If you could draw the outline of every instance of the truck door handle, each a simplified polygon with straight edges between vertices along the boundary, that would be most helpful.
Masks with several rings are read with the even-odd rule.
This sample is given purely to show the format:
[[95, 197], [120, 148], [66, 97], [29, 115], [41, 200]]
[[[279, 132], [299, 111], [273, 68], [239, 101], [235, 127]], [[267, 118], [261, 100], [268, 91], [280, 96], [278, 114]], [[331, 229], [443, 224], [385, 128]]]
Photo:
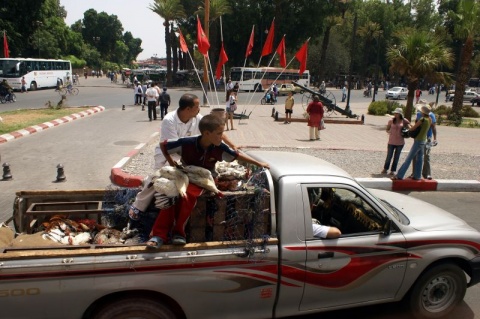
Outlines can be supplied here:
[[335, 255], [334, 254], [333, 252], [325, 252], [323, 253], [319, 253], [318, 255], [318, 259], [327, 258], [331, 258]]

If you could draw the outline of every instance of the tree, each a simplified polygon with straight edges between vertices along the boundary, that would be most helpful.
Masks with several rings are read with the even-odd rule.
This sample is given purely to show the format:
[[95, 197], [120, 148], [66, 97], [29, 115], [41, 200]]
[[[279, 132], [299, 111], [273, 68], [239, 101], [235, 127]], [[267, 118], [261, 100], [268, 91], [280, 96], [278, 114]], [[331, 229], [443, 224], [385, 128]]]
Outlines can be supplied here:
[[472, 57], [474, 42], [474, 37], [477, 33], [477, 23], [480, 11], [480, 6], [476, 1], [468, 0], [461, 0], [458, 5], [457, 13], [450, 12], [450, 15], [455, 22], [454, 28], [456, 37], [463, 42], [463, 47], [460, 59], [460, 68], [457, 74], [454, 99], [452, 109], [455, 118], [459, 123], [461, 120], [461, 111], [463, 104], [463, 95], [466, 83], [468, 82], [470, 71], [470, 64]]
[[446, 47], [442, 41], [436, 36], [430, 32], [404, 29], [399, 31], [399, 43], [388, 48], [387, 53], [387, 60], [391, 63], [390, 70], [399, 74], [407, 79], [408, 83], [408, 96], [405, 114], [405, 118], [411, 119], [414, 95], [414, 93], [418, 86], [419, 80], [423, 78], [429, 78], [433, 80], [440, 80], [446, 75], [442, 72], [436, 71], [442, 66], [450, 67], [453, 62], [453, 55], [450, 49]]
[[183, 7], [179, 0], [154, 0], [154, 4], [150, 5], [149, 9], [164, 19], [165, 35], [166, 50], [167, 60], [167, 83], [169, 84], [173, 83], [172, 78], [172, 67], [171, 36], [169, 28], [170, 27], [170, 23], [186, 17]]

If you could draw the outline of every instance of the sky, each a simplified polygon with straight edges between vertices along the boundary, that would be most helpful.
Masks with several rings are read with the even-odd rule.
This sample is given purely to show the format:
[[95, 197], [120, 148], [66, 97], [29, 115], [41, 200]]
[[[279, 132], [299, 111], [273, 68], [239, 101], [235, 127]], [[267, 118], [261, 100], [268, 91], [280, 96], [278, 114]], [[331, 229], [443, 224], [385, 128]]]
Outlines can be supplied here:
[[162, 57], [166, 57], [165, 36], [163, 20], [160, 16], [153, 12], [148, 8], [153, 2], [153, 0], [117, 0], [113, 1], [109, 0], [61, 0], [60, 3], [64, 7], [67, 12], [67, 16], [65, 20], [66, 24], [70, 26], [76, 21], [82, 19], [84, 12], [90, 9], [95, 9], [98, 13], [105, 12], [109, 15], [113, 14], [117, 16], [123, 27], [123, 32], [130, 31], [134, 37], [142, 39], [142, 44], [143, 52], [138, 55], [137, 60], [141, 60], [149, 58], [155, 55]]

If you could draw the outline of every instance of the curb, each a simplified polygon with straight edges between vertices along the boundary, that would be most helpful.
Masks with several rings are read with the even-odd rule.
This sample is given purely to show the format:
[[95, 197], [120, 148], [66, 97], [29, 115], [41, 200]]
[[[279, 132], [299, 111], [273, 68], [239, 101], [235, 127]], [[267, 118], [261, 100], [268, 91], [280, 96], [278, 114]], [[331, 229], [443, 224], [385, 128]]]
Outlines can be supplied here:
[[394, 191], [434, 191], [457, 192], [480, 192], [480, 181], [474, 180], [416, 180], [408, 179], [392, 181], [388, 178], [356, 178], [356, 180], [366, 188], [373, 188]]
[[0, 144], [4, 143], [26, 136], [45, 130], [49, 128], [53, 127], [70, 122], [74, 120], [82, 118], [105, 110], [105, 107], [101, 106], [97, 106], [86, 110], [79, 113], [75, 113], [64, 117], [43, 123], [38, 125], [31, 126], [24, 129], [13, 132], [0, 135]]
[[[145, 147], [148, 143], [140, 143], [114, 166], [112, 167], [111, 172], [110, 178], [113, 183], [118, 186], [125, 187], [131, 187], [129, 188], [140, 187], [143, 183], [143, 182], [146, 177], [137, 175], [132, 175], [123, 171], [122, 167], [130, 162], [133, 157], [139, 153], [141, 149]], [[155, 132], [150, 136], [149, 140], [153, 139], [159, 135], [159, 132]]]

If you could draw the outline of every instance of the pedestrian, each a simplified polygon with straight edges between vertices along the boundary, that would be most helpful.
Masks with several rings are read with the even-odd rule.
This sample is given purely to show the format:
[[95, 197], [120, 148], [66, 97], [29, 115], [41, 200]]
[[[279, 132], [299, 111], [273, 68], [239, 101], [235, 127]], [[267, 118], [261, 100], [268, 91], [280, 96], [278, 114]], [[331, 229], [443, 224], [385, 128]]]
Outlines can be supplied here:
[[135, 105], [141, 105], [143, 92], [142, 89], [141, 83], [139, 83], [134, 87], [135, 97]]
[[[236, 159], [241, 160], [259, 167], [269, 168], [268, 163], [258, 161], [245, 154], [229, 148], [222, 140], [224, 125], [223, 120], [215, 115], [210, 114], [205, 116], [200, 120], [199, 127], [201, 134], [200, 136], [187, 137], [176, 140], [170, 140], [164, 141], [160, 144], [161, 150], [167, 160], [171, 166], [175, 167], [177, 163], [169, 155], [175, 153], [181, 155], [181, 165], [186, 166], [191, 165], [204, 168], [213, 172], [215, 169], [216, 162], [223, 160], [230, 162]], [[161, 210], [156, 219], [151, 232], [152, 236], [147, 242], [147, 248], [159, 248], [170, 239], [170, 243], [174, 245], [184, 245], [187, 243], [186, 238], [185, 227], [187, 223], [199, 196], [204, 192], [203, 188], [190, 182], [187, 187], [185, 196], [180, 196], [174, 205]]]
[[157, 101], [158, 97], [158, 92], [154, 86], [152, 86], [146, 90], [146, 95], [148, 111], [148, 115], [149, 121], [155, 120], [157, 119], [156, 108]]
[[227, 83], [227, 91], [229, 91], [233, 90], [234, 85], [233, 84], [231, 80], [229, 79]]
[[[197, 96], [188, 93], [181, 96], [179, 102], [179, 106], [176, 110], [169, 113], [165, 116], [160, 129], [160, 141], [171, 140], [176, 140], [182, 137], [194, 136], [200, 134], [199, 123], [202, 117], [200, 113], [199, 100]], [[155, 191], [151, 180], [152, 176], [149, 176], [145, 182], [145, 186], [136, 196], [134, 203], [130, 206], [129, 213], [129, 217], [133, 220], [138, 220], [141, 214], [145, 212], [154, 198]], [[154, 169], [157, 170], [166, 165], [167, 160], [162, 153], [158, 144], [154, 155]], [[238, 149], [228, 138], [224, 133], [222, 136], [223, 141], [233, 149]], [[174, 160], [179, 160], [179, 156], [173, 155]]]
[[290, 91], [285, 101], [285, 120], [284, 124], [290, 124], [291, 122], [291, 116], [293, 112], [294, 100], [293, 93], [294, 92]]
[[164, 117], [167, 114], [168, 110], [168, 106], [170, 105], [171, 101], [170, 96], [167, 92], [167, 88], [165, 87], [164, 87], [162, 92], [159, 97], [160, 111], [160, 116], [162, 121]]
[[306, 111], [309, 115], [308, 120], [309, 132], [309, 136], [311, 141], [316, 140], [320, 140], [320, 132], [319, 132], [324, 112], [323, 105], [320, 101], [318, 95], [313, 95], [313, 101], [308, 104]]
[[144, 81], [141, 87], [142, 89], [142, 95], [143, 101], [142, 105], [145, 106], [146, 104], [146, 91], [148, 87], [147, 82], [146, 80], [145, 83]]
[[416, 91], [415, 90], [416, 104], [420, 103], [419, 102], [420, 98], [422, 94], [422, 92], [418, 87]]
[[390, 166], [391, 161], [393, 156], [393, 163], [392, 163], [389, 175], [395, 175], [400, 155], [405, 143], [405, 140], [401, 133], [402, 129], [410, 126], [410, 122], [406, 119], [403, 118], [403, 113], [401, 108], [396, 108], [393, 112], [394, 117], [388, 121], [387, 128], [386, 130], [389, 135], [387, 150], [387, 155], [382, 172], [382, 174], [386, 174]]
[[347, 94], [346, 88], [345, 85], [342, 87], [342, 101], [340, 102], [345, 102]]
[[239, 89], [239, 84], [240, 83], [236, 82], [233, 88], [233, 91], [237, 93], [238, 93]]
[[25, 77], [22, 77], [21, 82], [21, 92], [24, 93], [28, 93], [26, 86], [26, 82]]
[[228, 121], [230, 120], [231, 131], [232, 130], [234, 130], [233, 123], [233, 117], [234, 113], [237, 108], [237, 106], [236, 101], [237, 103], [236, 93], [232, 90], [227, 91], [226, 98], [226, 116], [225, 123], [227, 132], [229, 129]]
[[431, 125], [431, 121], [429, 115], [430, 111], [431, 111], [429, 106], [424, 104], [417, 104], [416, 107], [422, 114], [421, 119], [416, 122], [412, 127], [410, 127], [409, 131], [414, 131], [420, 127], [420, 130], [417, 136], [414, 138], [414, 142], [404, 162], [400, 168], [397, 174], [390, 179], [395, 180], [401, 180], [404, 178], [405, 174], [413, 160], [415, 159], [415, 169], [413, 179], [416, 180], [420, 180], [422, 176], [422, 166], [424, 154], [424, 148], [427, 138], [427, 132]]
[[320, 94], [325, 94], [326, 90], [326, 86], [325, 81], [322, 81], [320, 86], [319, 88]]
[[[431, 125], [427, 133], [427, 140], [424, 147], [424, 152], [422, 173], [422, 177], [431, 181], [432, 177], [430, 161], [430, 156], [431, 148], [438, 144], [437, 139], [436, 121], [436, 117], [434, 113], [430, 111], [429, 116], [431, 121]], [[416, 122], [422, 118], [422, 112], [417, 111], [416, 118]], [[416, 162], [417, 161], [413, 160], [412, 174], [411, 177], [412, 177], [415, 170]], [[427, 101], [423, 100], [419, 100], [421, 104], [427, 104]], [[433, 101], [430, 106], [430, 108], [432, 107]]]

